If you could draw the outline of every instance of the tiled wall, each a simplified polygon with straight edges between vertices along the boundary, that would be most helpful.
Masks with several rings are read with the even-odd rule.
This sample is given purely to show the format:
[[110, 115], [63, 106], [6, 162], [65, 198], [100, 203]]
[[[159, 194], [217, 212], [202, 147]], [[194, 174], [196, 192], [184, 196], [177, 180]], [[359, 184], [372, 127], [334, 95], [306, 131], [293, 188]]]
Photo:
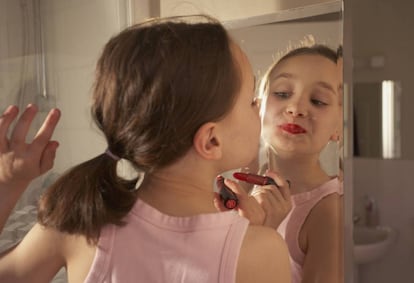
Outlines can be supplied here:
[[[359, 271], [361, 279], [360, 283], [414, 282], [414, 191], [413, 187], [414, 179], [414, 137], [412, 127], [414, 98], [413, 93], [414, 85], [412, 77], [414, 38], [411, 34], [414, 21], [411, 11], [414, 7], [413, 2], [401, 0], [392, 1], [382, 0], [369, 0], [363, 1], [353, 0], [351, 4], [352, 12], [352, 23], [353, 59], [356, 64], [353, 75], [354, 81], [379, 81], [388, 79], [397, 80], [402, 83], [401, 110], [402, 160], [389, 160], [356, 158], [353, 162], [353, 173], [354, 205], [355, 213], [363, 214], [362, 201], [364, 195], [371, 195], [377, 202], [380, 216], [380, 224], [394, 227], [399, 234], [396, 244], [386, 256], [377, 262], [360, 267]], [[370, 68], [368, 64], [364, 65], [370, 57], [377, 55], [383, 56], [386, 64], [381, 68]]]
[[380, 225], [390, 226], [396, 230], [398, 234], [396, 242], [386, 256], [378, 261], [359, 267], [360, 283], [380, 283], [397, 282], [406, 283], [413, 282], [414, 278], [414, 191], [413, 187], [414, 181], [414, 161], [410, 160], [387, 160], [363, 159], [359, 158], [353, 160], [354, 190], [354, 205], [355, 213], [361, 216], [361, 221], [364, 221], [363, 196], [368, 195], [376, 201], [379, 214], [379, 221]]
[[[51, 107], [59, 107], [63, 114], [54, 136], [59, 142], [60, 146], [53, 171], [60, 173], [73, 165], [90, 158], [102, 152], [106, 146], [104, 140], [92, 125], [89, 110], [95, 63], [103, 46], [109, 38], [125, 26], [126, 7], [125, 0], [70, 0], [43, 0], [39, 1], [25, 0], [0, 0], [0, 111], [10, 104], [16, 104], [23, 108], [29, 103], [39, 104], [40, 112], [34, 123], [37, 128]], [[47, 99], [40, 96], [37, 90], [36, 63], [37, 58], [35, 39], [36, 8], [39, 8], [42, 21], [44, 44], [47, 68]], [[32, 183], [29, 189], [22, 197], [15, 209], [23, 209], [28, 214], [27, 208], [35, 207], [37, 196], [44, 188], [49, 177], [56, 177], [50, 173]], [[2, 243], [15, 242], [30, 229], [32, 222], [20, 227], [22, 234], [11, 237], [4, 233]], [[63, 268], [52, 281], [55, 283], [66, 282]], [[14, 217], [19, 214], [12, 214], [9, 220], [14, 230], [21, 221]], [[40, 7], [35, 7], [34, 2], [40, 3]]]
[[49, 90], [51, 95], [62, 112], [62, 117], [54, 137], [60, 142], [60, 146], [54, 169], [60, 172], [73, 165], [90, 158], [102, 152], [106, 148], [106, 143], [94, 126], [90, 117], [90, 101], [95, 65], [101, 50], [109, 38], [120, 30], [124, 21], [123, 16], [125, 12], [120, 10], [122, 8], [121, 1], [105, 0], [90, 0], [86, 1], [78, 0], [67, 1], [63, 0], [45, 0], [42, 5], [45, 22], [45, 35], [48, 64]]
[[40, 11], [42, 22], [47, 74], [48, 99], [41, 97], [37, 91], [36, 74], [36, 60], [34, 28], [36, 18], [34, 12], [36, 8], [31, 0], [24, 1], [2, 0], [0, 14], [0, 103], [2, 111], [8, 104], [16, 104], [23, 108], [29, 103], [37, 103], [41, 110], [34, 124], [38, 126], [50, 108], [57, 107], [61, 109], [63, 115], [55, 133], [54, 138], [60, 142], [60, 146], [53, 171], [60, 172], [75, 164], [87, 159], [105, 150], [105, 142], [92, 125], [89, 109], [95, 64], [101, 49], [108, 39], [122, 28], [125, 23], [125, 1], [103, 0], [73, 0], [69, 1], [61, 0], [40, 0]]

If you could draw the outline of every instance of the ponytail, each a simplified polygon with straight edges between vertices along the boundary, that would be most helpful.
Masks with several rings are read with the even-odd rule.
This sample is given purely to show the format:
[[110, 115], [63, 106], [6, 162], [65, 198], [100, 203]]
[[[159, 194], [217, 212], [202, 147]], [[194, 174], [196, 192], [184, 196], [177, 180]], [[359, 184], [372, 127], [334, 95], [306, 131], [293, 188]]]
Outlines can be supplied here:
[[126, 214], [130, 211], [136, 200], [136, 192], [134, 188], [137, 180], [125, 180], [118, 177], [116, 171], [116, 161], [104, 153], [94, 158], [78, 165], [71, 169], [57, 180], [40, 198], [38, 210], [38, 220], [40, 224], [71, 234], [80, 234], [86, 236], [88, 242], [97, 242], [101, 230], [104, 225], [111, 223], [118, 225], [124, 225], [122, 220]]

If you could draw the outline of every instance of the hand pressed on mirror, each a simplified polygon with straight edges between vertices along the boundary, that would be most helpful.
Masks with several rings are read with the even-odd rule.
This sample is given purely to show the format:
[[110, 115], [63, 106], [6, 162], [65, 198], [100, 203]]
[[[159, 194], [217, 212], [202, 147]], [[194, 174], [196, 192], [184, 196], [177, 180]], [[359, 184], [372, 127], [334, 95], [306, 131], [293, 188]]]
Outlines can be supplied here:
[[319, 160], [321, 152], [329, 142], [339, 143], [342, 135], [342, 69], [341, 59], [337, 52], [323, 45], [313, 45], [292, 50], [271, 66], [262, 81], [262, 136], [267, 155], [267, 162], [261, 166], [263, 171], [269, 169], [278, 172], [292, 182], [290, 190], [293, 208], [287, 217], [277, 229], [287, 242], [291, 258], [293, 283], [319, 281], [320, 283], [343, 282], [342, 198], [343, 190], [339, 176], [329, 176], [322, 167]]
[[15, 106], [9, 106], [0, 118], [0, 231], [2, 230], [8, 215], [13, 208], [20, 196], [24, 191], [32, 180], [52, 168], [58, 143], [51, 140], [52, 135], [60, 117], [60, 111], [56, 109], [51, 110], [35, 136], [31, 142], [27, 143], [27, 135], [30, 127], [37, 112], [37, 107], [34, 105], [28, 105], [14, 126], [10, 128], [12, 123], [18, 115], [19, 109]]

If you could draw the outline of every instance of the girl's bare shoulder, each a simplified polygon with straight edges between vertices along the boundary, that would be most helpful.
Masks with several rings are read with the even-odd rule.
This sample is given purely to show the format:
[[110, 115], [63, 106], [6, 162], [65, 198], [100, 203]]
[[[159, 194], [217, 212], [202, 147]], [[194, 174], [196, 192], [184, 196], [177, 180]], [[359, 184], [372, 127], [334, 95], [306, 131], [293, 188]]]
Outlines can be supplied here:
[[250, 225], [246, 233], [240, 252], [237, 271], [237, 283], [252, 282], [273, 282], [277, 279], [280, 282], [290, 282], [290, 272], [288, 251], [285, 242], [277, 231], [271, 228], [257, 225]]

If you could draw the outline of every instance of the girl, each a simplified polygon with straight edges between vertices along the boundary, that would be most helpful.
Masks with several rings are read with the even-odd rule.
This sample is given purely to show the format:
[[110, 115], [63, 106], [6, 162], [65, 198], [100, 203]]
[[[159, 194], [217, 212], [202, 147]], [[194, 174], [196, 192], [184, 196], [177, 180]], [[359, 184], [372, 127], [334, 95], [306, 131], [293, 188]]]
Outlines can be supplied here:
[[[100, 155], [73, 168], [56, 181], [41, 199], [39, 207], [39, 221], [19, 245], [0, 256], [0, 282], [48, 282], [61, 267], [67, 267], [68, 282], [290, 282], [288, 251], [283, 240], [275, 230], [266, 227], [249, 225], [248, 220], [232, 212], [217, 213], [213, 203], [213, 182], [218, 173], [243, 166], [253, 160], [259, 147], [260, 123], [258, 107], [254, 94], [254, 80], [251, 67], [244, 53], [229, 37], [222, 25], [209, 17], [196, 19], [158, 19], [126, 29], [107, 43], [97, 65], [92, 111], [93, 117], [106, 138], [108, 149]], [[50, 168], [56, 144], [49, 140], [59, 113], [54, 109], [31, 145], [24, 142], [35, 109], [31, 105], [19, 120], [9, 140], [6, 135], [10, 124], [16, 117], [17, 109], [6, 111], [0, 120], [0, 191], [2, 204], [0, 228], [30, 179]], [[130, 163], [139, 173], [137, 178], [126, 180], [117, 175], [117, 166], [124, 162]], [[282, 180], [278, 180], [281, 186], [287, 186]]]
[[[337, 176], [330, 176], [323, 170], [319, 161], [320, 153], [328, 142], [339, 142], [342, 131], [342, 78], [340, 54], [322, 45], [298, 48], [285, 55], [269, 69], [263, 79], [262, 135], [268, 156], [268, 161], [261, 170], [269, 169], [279, 173], [290, 181], [291, 185], [290, 189], [293, 208], [278, 228], [287, 243], [290, 252], [293, 282], [343, 282], [343, 277], [342, 184]], [[269, 214], [275, 213], [264, 207]]]

